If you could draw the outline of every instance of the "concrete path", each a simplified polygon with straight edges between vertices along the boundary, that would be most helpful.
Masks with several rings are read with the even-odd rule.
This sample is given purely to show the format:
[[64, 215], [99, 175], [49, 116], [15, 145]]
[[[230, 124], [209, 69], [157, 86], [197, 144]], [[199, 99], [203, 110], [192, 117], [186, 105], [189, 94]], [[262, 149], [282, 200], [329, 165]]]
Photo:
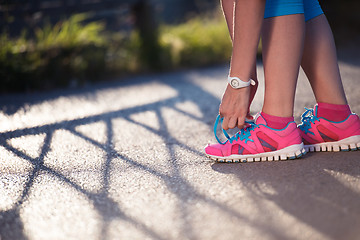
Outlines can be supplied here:
[[[0, 97], [0, 239], [85, 239], [158, 239], [162, 240], [187, 239], [360, 239], [360, 152], [320, 153], [309, 154], [300, 160], [236, 164], [219, 164], [208, 161], [203, 154], [203, 147], [209, 142], [216, 142], [212, 131], [227, 73], [227, 66], [214, 68], [140, 77], [123, 81], [96, 85], [79, 90], [66, 90], [47, 93], [24, 95], [9, 95]], [[341, 67], [346, 91], [353, 111], [360, 113], [360, 69], [358, 65], [342, 62]], [[295, 112], [296, 116], [300, 116], [304, 107], [311, 107], [315, 102], [303, 73], [299, 81]], [[263, 77], [260, 73], [261, 84], [252, 109], [253, 113], [260, 110], [263, 93]]]

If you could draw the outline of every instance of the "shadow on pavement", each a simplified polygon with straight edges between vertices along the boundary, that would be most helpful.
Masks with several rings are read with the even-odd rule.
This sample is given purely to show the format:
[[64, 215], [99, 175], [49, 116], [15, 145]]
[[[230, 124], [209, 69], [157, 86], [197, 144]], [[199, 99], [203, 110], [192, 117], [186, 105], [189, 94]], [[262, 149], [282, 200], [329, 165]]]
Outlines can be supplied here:
[[22, 222], [20, 218], [19, 209], [20, 208], [13, 208], [13, 209], [6, 211], [1, 211], [0, 214], [0, 236], [2, 240], [12, 240], [14, 239], [19, 240], [28, 239], [23, 233], [23, 229], [24, 227]]
[[[86, 197], [93, 205], [102, 220], [102, 226], [100, 239], [108, 239], [110, 222], [114, 219], [120, 219], [133, 225], [146, 235], [154, 239], [165, 239], [162, 235], [142, 222], [129, 215], [109, 194], [109, 184], [112, 160], [118, 159], [135, 168], [159, 178], [167, 190], [177, 197], [177, 206], [182, 215], [181, 231], [186, 239], [196, 239], [195, 230], [188, 221], [191, 203], [194, 199], [199, 202], [208, 204], [234, 218], [246, 221], [260, 231], [274, 239], [282, 239], [286, 238], [280, 231], [258, 223], [250, 219], [238, 210], [202, 194], [182, 175], [179, 160], [175, 153], [176, 147], [202, 157], [202, 153], [188, 145], [175, 139], [171, 134], [161, 108], [166, 107], [192, 119], [204, 122], [212, 129], [212, 122], [208, 121], [216, 116], [220, 100], [190, 81], [186, 74], [178, 73], [173, 75], [164, 75], [160, 77], [160, 82], [176, 90], [177, 96], [156, 102], [81, 118], [10, 131], [0, 133], [0, 145], [19, 158], [28, 161], [33, 167], [27, 178], [21, 195], [8, 211], [0, 211], [0, 233], [1, 239], [26, 239], [19, 211], [27, 200], [36, 179], [41, 172], [52, 176]], [[265, 198], [277, 205], [284, 211], [305, 224], [309, 225], [330, 238], [338, 239], [352, 237], [353, 223], [359, 223], [358, 217], [360, 213], [347, 212], [353, 209], [360, 209], [353, 204], [358, 204], [359, 194], [347, 187], [336, 179], [336, 173], [342, 173], [354, 177], [359, 177], [360, 173], [359, 165], [354, 164], [358, 157], [357, 153], [342, 153], [332, 154], [320, 153], [316, 155], [309, 155], [301, 160], [271, 163], [233, 164], [213, 164], [212, 169], [217, 172], [234, 175], [251, 193], [255, 203], [257, 198]], [[103, 168], [102, 186], [100, 191], [96, 193], [90, 192], [59, 171], [44, 164], [44, 159], [51, 149], [54, 132], [60, 130], [65, 130], [106, 153]], [[143, 128], [160, 137], [165, 144], [169, 156], [167, 160], [170, 166], [169, 173], [165, 173], [129, 157], [118, 150], [112, 145], [115, 134], [112, 120], [119, 118]], [[15, 112], [26, 104], [33, 104], [61, 96], [81, 94], [91, 97], [99, 88], [91, 88], [83, 91], [72, 91], [49, 94], [44, 94], [39, 98], [33, 97], [11, 103], [8, 98], [2, 98], [1, 108], [7, 115]], [[45, 135], [39, 157], [33, 157], [11, 145], [8, 140], [21, 137], [41, 134]], [[106, 127], [106, 142], [104, 143], [85, 135], [76, 128], [81, 125], [91, 124], [97, 122], [103, 122]], [[147, 111], [155, 112], [160, 128], [157, 129], [133, 120], [130, 115]], [[194, 103], [202, 113], [202, 117], [196, 116], [178, 108], [176, 104], [189, 101]], [[101, 88], [109, 88], [142, 83], [142, 79], [129, 83], [116, 83], [106, 84]], [[348, 236], [337, 236], [339, 232], [348, 232]], [[337, 222], [345, 215], [349, 215], [345, 221]], [[265, 191], [263, 184], [267, 186]], [[329, 225], [336, 223], [334, 227]]]
[[[304, 157], [298, 160], [290, 161], [271, 162], [248, 164], [222, 164], [218, 163], [211, 165], [215, 171], [236, 176], [247, 188], [253, 194], [254, 202], [257, 199], [265, 199], [280, 207], [283, 211], [292, 216], [302, 223], [312, 227], [320, 232], [329, 239], [356, 239], [358, 232], [355, 232], [354, 225], [359, 225], [359, 205], [360, 193], [355, 191], [352, 187], [341, 181], [336, 177], [343, 173], [351, 179], [360, 177], [359, 153], [355, 152], [323, 153], [319, 153], [309, 153]], [[270, 213], [264, 211], [264, 216]], [[264, 208], [259, 204], [259, 209]]]
[[[220, 204], [207, 198], [196, 191], [187, 180], [181, 176], [178, 163], [174, 151], [176, 146], [203, 157], [202, 153], [172, 138], [160, 109], [164, 107], [171, 108], [191, 118], [206, 122], [216, 113], [212, 112], [219, 104], [219, 100], [212, 95], [193, 84], [179, 72], [173, 80], [169, 80], [172, 76], [164, 75], [160, 82], [167, 85], [179, 92], [177, 96], [160, 101], [92, 116], [33, 127], [0, 133], [0, 145], [19, 158], [27, 161], [32, 164], [33, 170], [29, 174], [23, 187], [23, 191], [20, 197], [10, 210], [0, 211], [0, 240], [15, 239], [26, 239], [19, 211], [27, 200], [36, 178], [42, 173], [46, 173], [65, 183], [88, 198], [102, 218], [102, 227], [100, 239], [108, 239], [108, 230], [109, 222], [114, 219], [121, 219], [135, 226], [152, 239], [164, 239], [162, 236], [142, 223], [128, 215], [119, 206], [108, 194], [111, 164], [114, 159], [120, 159], [134, 167], [159, 178], [164, 182], [169, 191], [177, 196], [179, 209], [183, 212], [183, 232], [191, 239], [192, 230], [186, 219], [187, 209], [187, 198], [197, 198], [201, 201], [209, 202], [215, 206], [222, 209], [230, 214], [234, 214], [231, 210]], [[88, 191], [60, 172], [44, 164], [44, 158], [50, 152], [54, 132], [59, 130], [66, 130], [79, 137], [96, 147], [106, 152], [106, 159], [103, 169], [103, 182], [101, 191], [97, 194]], [[171, 165], [171, 174], [165, 174], [148, 166], [142, 164], [116, 150], [112, 144], [114, 133], [112, 122], [115, 118], [120, 118], [142, 127], [159, 136], [163, 139], [170, 155], [169, 161]], [[20, 108], [39, 102], [56, 98], [60, 96], [83, 95], [91, 97], [94, 92], [100, 89], [126, 86], [145, 82], [140, 79], [130, 83], [113, 83], [101, 85], [97, 87], [79, 91], [61, 91], [49, 94], [45, 93], [38, 96], [33, 95], [23, 98], [17, 96], [3, 97], [0, 102], [2, 110], [9, 115], [13, 114]], [[26, 136], [43, 134], [47, 135], [41, 147], [41, 154], [35, 158], [21, 151], [9, 144], [9, 140]], [[89, 124], [96, 122], [104, 122], [106, 126], [106, 144], [102, 143], [87, 136], [76, 130], [77, 126]], [[155, 111], [160, 124], [160, 129], [156, 129], [135, 121], [129, 117], [135, 113], [145, 112], [146, 111]], [[177, 108], [177, 103], [190, 101], [197, 105], [203, 115], [202, 119]], [[184, 187], [186, 193], [177, 190], [179, 183]], [[203, 104], [202, 99], [208, 104]]]

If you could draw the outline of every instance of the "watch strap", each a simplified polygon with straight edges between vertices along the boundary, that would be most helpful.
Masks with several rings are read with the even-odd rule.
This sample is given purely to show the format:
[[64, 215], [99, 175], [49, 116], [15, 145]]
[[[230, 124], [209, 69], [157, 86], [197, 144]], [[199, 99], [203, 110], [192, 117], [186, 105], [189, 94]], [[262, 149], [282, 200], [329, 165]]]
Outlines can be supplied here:
[[237, 89], [246, 87], [250, 86], [251, 82], [251, 79], [248, 79], [250, 80], [246, 82], [241, 80], [240, 78], [236, 77], [232, 77], [228, 76], [228, 82], [232, 88], [233, 88]]

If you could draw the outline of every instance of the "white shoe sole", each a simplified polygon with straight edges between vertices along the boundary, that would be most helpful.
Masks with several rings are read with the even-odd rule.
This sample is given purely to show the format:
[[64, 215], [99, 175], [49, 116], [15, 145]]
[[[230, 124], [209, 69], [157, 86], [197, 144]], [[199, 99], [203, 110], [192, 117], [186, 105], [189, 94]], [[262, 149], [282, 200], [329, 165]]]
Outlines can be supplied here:
[[211, 159], [218, 162], [237, 163], [254, 162], [267, 161], [292, 160], [300, 157], [306, 154], [306, 151], [303, 143], [300, 144], [292, 145], [282, 149], [276, 151], [268, 152], [261, 153], [252, 155], [232, 155], [225, 157], [216, 156], [207, 154], [205, 155]]
[[306, 145], [304, 146], [306, 150], [306, 151], [313, 152], [320, 152], [318, 151], [329, 152], [347, 151], [351, 150], [354, 151], [360, 149], [360, 135], [355, 135], [357, 136], [353, 136], [334, 142], [327, 142], [310, 145]]

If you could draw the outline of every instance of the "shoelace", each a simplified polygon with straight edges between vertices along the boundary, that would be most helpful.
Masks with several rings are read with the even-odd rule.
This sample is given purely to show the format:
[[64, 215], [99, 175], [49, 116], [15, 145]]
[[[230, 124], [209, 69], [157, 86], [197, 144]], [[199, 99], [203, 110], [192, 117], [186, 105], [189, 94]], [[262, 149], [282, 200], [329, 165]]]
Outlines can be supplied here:
[[216, 133], [217, 131], [219, 121], [222, 125], [223, 119], [220, 115], [218, 115], [215, 122], [214, 127], [214, 134], [216, 139], [220, 144], [224, 145], [228, 141], [231, 143], [239, 139], [241, 140], [245, 140], [245, 142], [246, 144], [248, 140], [249, 141], [253, 142], [253, 140], [249, 138], [251, 135], [250, 131], [254, 129], [256, 127], [258, 127], [258, 125], [253, 122], [249, 121], [245, 121], [246, 125], [247, 124], [249, 125], [247, 126], [242, 129], [237, 133], [234, 136], [230, 137], [228, 133], [222, 127], [222, 131], [225, 136], [227, 139], [226, 141], [222, 142], [218, 137]]
[[305, 108], [306, 111], [301, 115], [301, 121], [302, 123], [298, 127], [306, 133], [308, 133], [315, 134], [308, 130], [311, 128], [311, 124], [320, 119], [318, 117], [314, 115], [314, 110], [309, 108]]

